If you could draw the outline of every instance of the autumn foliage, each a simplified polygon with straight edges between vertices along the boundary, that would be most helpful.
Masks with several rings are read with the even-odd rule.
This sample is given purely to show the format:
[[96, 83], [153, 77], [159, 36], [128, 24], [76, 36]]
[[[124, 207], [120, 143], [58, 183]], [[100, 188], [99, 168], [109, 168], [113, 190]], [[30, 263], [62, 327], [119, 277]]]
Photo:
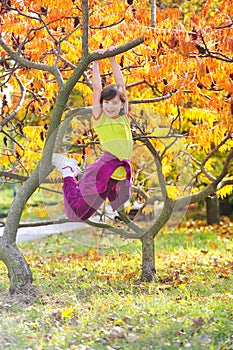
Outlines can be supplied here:
[[[145, 134], [149, 136], [162, 158], [165, 177], [172, 179], [173, 195], [177, 192], [176, 186], [178, 174], [173, 159], [187, 152], [197, 184], [207, 183], [224, 164], [224, 156], [232, 148], [233, 82], [231, 53], [233, 45], [232, 34], [233, 26], [230, 15], [232, 8], [230, 1], [222, 1], [217, 8], [215, 1], [207, 1], [199, 13], [190, 13], [181, 19], [182, 14], [177, 8], [157, 10], [156, 17], [156, 28], [150, 28], [151, 16], [150, 1], [89, 1], [89, 52], [113, 45], [121, 45], [133, 38], [143, 35], [145, 39], [143, 44], [126, 53], [119, 55], [118, 59], [126, 81], [129, 99], [132, 103], [132, 114], [143, 126]], [[12, 0], [1, 3], [1, 109], [1, 168], [26, 175], [30, 174], [40, 158], [60, 80], [65, 81], [69, 77], [82, 56], [82, 31], [84, 27], [81, 1], [47, 1], [33, 2]], [[82, 78], [76, 85], [67, 107], [71, 108], [91, 105], [91, 65]], [[72, 136], [75, 144], [94, 140], [90, 133], [87, 124]], [[111, 82], [112, 78], [108, 61], [104, 60], [101, 67], [103, 84]], [[175, 148], [168, 146], [175, 140], [169, 132], [171, 124], [174, 132], [184, 136]], [[222, 196], [232, 191], [232, 185], [219, 192]], [[14, 53], [20, 56], [22, 63], [13, 61]], [[141, 164], [140, 155], [137, 155], [135, 167]], [[200, 162], [206, 168], [206, 172], [199, 171]], [[77, 152], [77, 158], [81, 161], [83, 152]], [[56, 76], [54, 67], [57, 63], [58, 70]], [[214, 156], [206, 159], [211, 151]], [[134, 106], [134, 102], [145, 102]], [[228, 180], [232, 180], [232, 170]], [[167, 137], [166, 142], [160, 136]], [[30, 65], [35, 62], [35, 69]]]

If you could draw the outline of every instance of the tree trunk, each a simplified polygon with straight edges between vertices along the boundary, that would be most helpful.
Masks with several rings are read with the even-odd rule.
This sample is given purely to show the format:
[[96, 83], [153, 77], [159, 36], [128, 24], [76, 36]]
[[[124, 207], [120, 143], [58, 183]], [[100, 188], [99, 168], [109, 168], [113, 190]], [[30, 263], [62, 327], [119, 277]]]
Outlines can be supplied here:
[[16, 239], [17, 231], [21, 215], [24, 207], [28, 199], [39, 185], [39, 167], [35, 171], [19, 190], [16, 195], [13, 201], [9, 210], [7, 218], [3, 235], [0, 239], [0, 258], [6, 266], [8, 270], [8, 275], [10, 282], [10, 293], [13, 294], [13, 293], [28, 294], [32, 290], [31, 286], [32, 282], [32, 274], [28, 264], [19, 250], [16, 244]]
[[210, 225], [214, 224], [218, 224], [220, 223], [219, 206], [218, 198], [217, 198], [216, 194], [212, 194], [206, 198], [206, 202], [207, 218], [207, 223]]
[[4, 238], [4, 236], [0, 238], [0, 258], [6, 266], [8, 270], [8, 274], [10, 281], [10, 294], [16, 293], [20, 293], [27, 294], [31, 286], [32, 280], [32, 274], [28, 264], [19, 250], [16, 243], [12, 243], [8, 244], [8, 243]]
[[154, 239], [151, 233], [152, 232], [149, 232], [141, 238], [142, 246], [142, 271], [141, 280], [144, 281], [150, 282], [156, 280], [155, 256], [154, 243]]

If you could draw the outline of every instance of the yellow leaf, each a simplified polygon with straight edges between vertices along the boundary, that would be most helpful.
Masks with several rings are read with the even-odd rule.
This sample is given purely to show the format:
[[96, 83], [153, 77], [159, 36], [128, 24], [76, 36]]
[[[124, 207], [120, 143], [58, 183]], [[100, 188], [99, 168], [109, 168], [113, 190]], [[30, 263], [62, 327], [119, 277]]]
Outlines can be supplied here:
[[179, 284], [178, 288], [181, 290], [184, 290], [186, 288], [186, 284], [182, 283], [183, 284]]
[[63, 318], [67, 318], [73, 314], [74, 312], [74, 308], [68, 308], [70, 309], [66, 309], [62, 310], [62, 316]]
[[210, 246], [211, 248], [215, 250], [219, 247], [218, 246], [216, 243], [212, 242], [211, 241]]

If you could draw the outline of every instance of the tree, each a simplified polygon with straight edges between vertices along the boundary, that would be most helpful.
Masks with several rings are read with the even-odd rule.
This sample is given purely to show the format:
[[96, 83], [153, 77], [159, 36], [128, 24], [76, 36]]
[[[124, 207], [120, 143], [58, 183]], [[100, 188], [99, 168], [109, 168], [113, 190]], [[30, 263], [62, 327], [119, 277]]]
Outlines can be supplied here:
[[[229, 1], [222, 2], [217, 13], [212, 14], [211, 1], [206, 3], [199, 18], [192, 16], [188, 30], [179, 22], [180, 14], [176, 9], [165, 9], [156, 13], [157, 28], [150, 27], [150, 1], [110, 2], [116, 9], [109, 14], [110, 3], [99, 1], [57, 1], [56, 7], [53, 2], [30, 2], [5, 1], [1, 3], [2, 18], [0, 39], [2, 75], [2, 117], [1, 121], [2, 145], [2, 177], [17, 177], [24, 183], [17, 193], [9, 211], [3, 236], [0, 240], [0, 259], [7, 265], [11, 292], [24, 292], [31, 286], [32, 278], [30, 268], [16, 245], [16, 234], [23, 208], [32, 194], [48, 177], [52, 169], [50, 161], [53, 150], [61, 146], [66, 129], [73, 117], [90, 113], [91, 70], [89, 66], [93, 60], [117, 54], [123, 71], [126, 77], [131, 107], [132, 126], [135, 143], [135, 156], [133, 160], [135, 185], [132, 200], [140, 198], [143, 202], [142, 210], [149, 211], [156, 200], [163, 201], [163, 206], [153, 222], [144, 229], [128, 217], [125, 211], [118, 212], [127, 229], [107, 223], [87, 221], [91, 225], [105, 228], [123, 236], [142, 240], [142, 279], [149, 281], [155, 279], [154, 238], [175, 212], [205, 198], [216, 191], [222, 196], [232, 191], [232, 168], [230, 162], [233, 156], [232, 144], [232, 79], [230, 71], [232, 60], [228, 55], [232, 43], [224, 33], [231, 30], [232, 24], [228, 19]], [[91, 161], [96, 152], [96, 138], [84, 122], [82, 135], [72, 135], [74, 143], [86, 142], [82, 149], [89, 147]], [[105, 47], [116, 44], [116, 49], [101, 56], [93, 51], [99, 47]], [[104, 70], [103, 81], [111, 81], [111, 74], [107, 63], [103, 61]], [[7, 95], [7, 86], [14, 89], [12, 102]], [[24, 26], [18, 25], [19, 18], [24, 20]]]

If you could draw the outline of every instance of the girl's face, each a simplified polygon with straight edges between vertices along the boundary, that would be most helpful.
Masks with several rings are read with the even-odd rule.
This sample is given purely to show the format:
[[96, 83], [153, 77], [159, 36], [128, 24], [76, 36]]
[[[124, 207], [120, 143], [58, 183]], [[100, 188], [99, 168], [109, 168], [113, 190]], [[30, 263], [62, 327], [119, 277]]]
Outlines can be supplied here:
[[102, 104], [103, 112], [105, 112], [108, 117], [114, 117], [119, 115], [120, 110], [122, 107], [122, 102], [119, 96], [117, 94], [115, 97], [109, 100], [103, 100], [103, 106]]

